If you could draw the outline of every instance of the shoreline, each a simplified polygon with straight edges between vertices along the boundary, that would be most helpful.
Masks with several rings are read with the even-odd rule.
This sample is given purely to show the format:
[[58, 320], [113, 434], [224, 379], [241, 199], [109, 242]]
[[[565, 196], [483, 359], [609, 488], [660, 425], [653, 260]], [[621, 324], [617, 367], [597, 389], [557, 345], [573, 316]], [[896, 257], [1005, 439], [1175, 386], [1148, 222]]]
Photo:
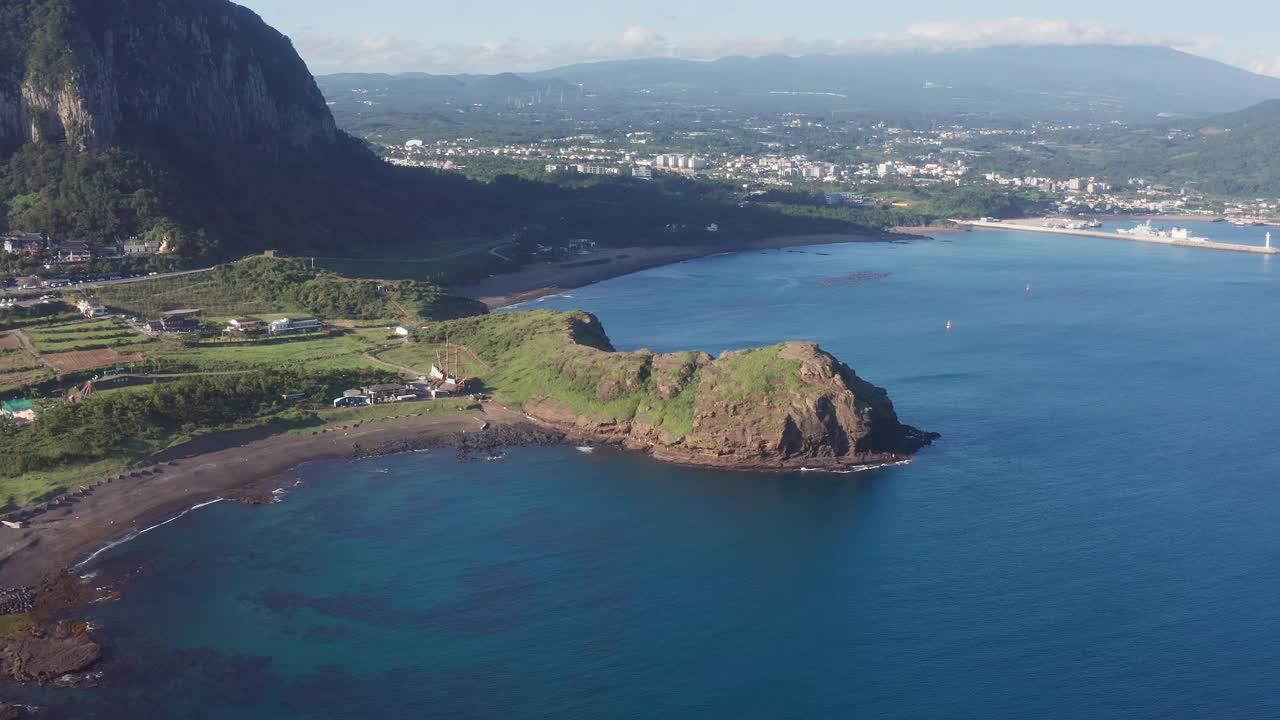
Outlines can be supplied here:
[[265, 502], [280, 476], [307, 462], [352, 458], [396, 452], [417, 447], [438, 447], [461, 435], [468, 436], [484, 429], [509, 430], [518, 426], [543, 428], [521, 414], [487, 403], [482, 410], [415, 417], [339, 428], [323, 432], [274, 435], [242, 442], [235, 432], [209, 437], [189, 449], [181, 446], [156, 456], [144, 470], [102, 485], [72, 503], [32, 518], [27, 527], [19, 530], [0, 528], [0, 587], [31, 587], [58, 573], [75, 570], [89, 558], [115, 543], [134, 537], [198, 506], [220, 500]]
[[516, 272], [492, 276], [484, 280], [450, 288], [456, 293], [483, 302], [491, 311], [528, 302], [637, 272], [705, 257], [727, 254], [796, 247], [851, 243], [888, 242], [931, 239], [930, 234], [949, 232], [962, 232], [964, 228], [932, 227], [896, 228], [876, 233], [856, 234], [841, 234], [785, 235], [748, 241], [739, 245], [703, 244], [684, 246], [634, 246], [602, 249], [587, 258], [589, 265], [531, 264]]

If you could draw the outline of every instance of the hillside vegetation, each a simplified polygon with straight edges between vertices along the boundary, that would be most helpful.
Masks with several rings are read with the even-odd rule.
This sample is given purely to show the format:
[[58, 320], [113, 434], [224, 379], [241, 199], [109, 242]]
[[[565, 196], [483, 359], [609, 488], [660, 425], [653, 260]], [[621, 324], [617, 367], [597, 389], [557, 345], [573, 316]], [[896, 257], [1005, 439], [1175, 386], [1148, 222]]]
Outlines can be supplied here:
[[195, 306], [211, 318], [259, 314], [308, 314], [328, 319], [371, 320], [395, 320], [403, 315], [395, 302], [418, 319], [427, 320], [451, 319], [485, 311], [481, 304], [452, 294], [432, 283], [408, 280], [383, 283], [366, 279], [356, 280], [308, 268], [304, 262], [294, 259], [254, 256], [201, 273], [109, 286], [98, 291], [98, 295], [107, 306], [151, 318], [165, 310]]
[[[100, 395], [80, 404], [63, 403], [47, 407], [36, 424], [24, 428], [0, 427], [0, 503], [12, 508], [64, 488], [57, 471], [77, 469], [83, 473], [119, 471], [131, 460], [142, 458], [171, 445], [217, 429], [249, 426], [274, 420], [293, 423], [307, 421], [297, 407], [303, 403], [325, 406], [329, 399], [351, 385], [389, 379], [392, 375], [376, 371], [320, 372], [281, 367], [250, 373], [219, 377], [192, 377], [171, 383]], [[287, 403], [280, 397], [285, 394], [303, 394], [306, 399]]]

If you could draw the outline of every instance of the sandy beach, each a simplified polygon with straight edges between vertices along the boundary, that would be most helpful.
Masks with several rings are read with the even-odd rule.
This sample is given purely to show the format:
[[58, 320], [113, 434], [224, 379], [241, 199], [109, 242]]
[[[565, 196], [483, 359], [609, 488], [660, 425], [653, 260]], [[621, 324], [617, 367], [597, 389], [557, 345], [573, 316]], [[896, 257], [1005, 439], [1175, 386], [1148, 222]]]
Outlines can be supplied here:
[[927, 230], [922, 228], [898, 228], [891, 232], [864, 235], [834, 234], [781, 236], [750, 241], [738, 245], [710, 244], [679, 246], [605, 248], [583, 258], [581, 263], [541, 263], [528, 266], [518, 272], [493, 276], [478, 282], [452, 288], [457, 293], [480, 300], [492, 309], [513, 305], [650, 268], [723, 253], [744, 252], [802, 246], [858, 242], [885, 242], [908, 239], [921, 239]]
[[37, 584], [42, 578], [72, 566], [109, 543], [125, 538], [195, 506], [234, 492], [256, 487], [269, 492], [284, 472], [308, 461], [345, 458], [383, 446], [406, 442], [427, 443], [443, 441], [460, 432], [476, 432], [488, 423], [491, 428], [530, 424], [524, 415], [488, 404], [482, 411], [405, 418], [313, 434], [278, 435], [241, 443], [243, 434], [231, 433], [211, 437], [157, 456], [160, 461], [137, 474], [102, 485], [72, 504], [35, 517], [25, 529], [0, 528], [0, 587], [19, 587]]

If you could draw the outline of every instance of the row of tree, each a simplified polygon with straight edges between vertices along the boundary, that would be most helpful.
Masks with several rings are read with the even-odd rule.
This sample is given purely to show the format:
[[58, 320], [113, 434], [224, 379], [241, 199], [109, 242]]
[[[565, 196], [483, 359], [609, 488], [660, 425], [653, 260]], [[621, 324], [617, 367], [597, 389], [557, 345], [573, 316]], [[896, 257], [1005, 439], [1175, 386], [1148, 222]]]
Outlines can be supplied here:
[[[173, 436], [249, 422], [301, 404], [325, 405], [347, 387], [390, 380], [390, 374], [374, 371], [337, 371], [320, 373], [283, 367], [246, 374], [230, 376], [198, 376], [127, 393], [99, 395], [84, 402], [57, 404], [45, 410], [35, 424], [21, 429], [8, 424], [0, 430], [0, 478], [118, 456], [133, 457], [163, 447]], [[285, 401], [283, 396], [304, 395], [304, 400]]]

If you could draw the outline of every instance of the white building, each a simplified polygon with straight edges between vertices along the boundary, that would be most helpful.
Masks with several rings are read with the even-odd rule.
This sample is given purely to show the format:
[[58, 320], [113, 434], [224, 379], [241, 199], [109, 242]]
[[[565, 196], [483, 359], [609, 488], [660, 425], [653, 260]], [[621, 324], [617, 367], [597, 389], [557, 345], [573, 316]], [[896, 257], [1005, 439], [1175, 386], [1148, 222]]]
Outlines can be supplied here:
[[317, 319], [313, 318], [289, 318], [285, 317], [272, 322], [269, 326], [269, 332], [273, 335], [313, 332], [323, 329], [323, 323]]
[[107, 310], [103, 305], [101, 301], [96, 298], [86, 298], [77, 302], [77, 308], [86, 318], [95, 318], [104, 316], [108, 314]]

